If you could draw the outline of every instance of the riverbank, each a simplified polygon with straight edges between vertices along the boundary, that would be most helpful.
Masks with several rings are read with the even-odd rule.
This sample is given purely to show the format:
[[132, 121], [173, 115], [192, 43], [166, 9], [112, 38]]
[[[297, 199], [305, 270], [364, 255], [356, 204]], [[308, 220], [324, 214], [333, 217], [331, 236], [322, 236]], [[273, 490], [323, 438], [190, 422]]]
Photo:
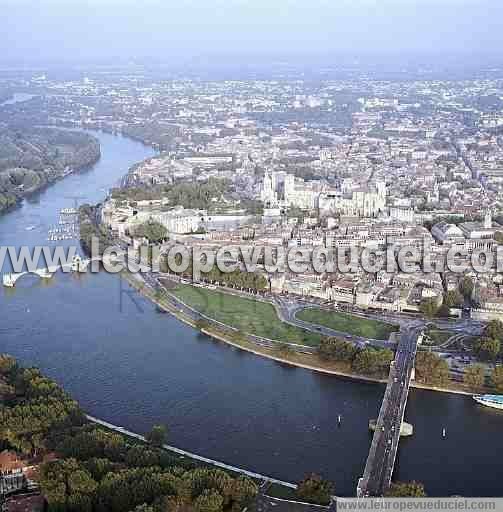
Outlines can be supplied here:
[[[367, 422], [378, 415], [384, 386], [300, 369], [245, 352], [204, 335], [161, 310], [130, 288], [125, 280], [104, 272], [70, 276], [58, 275], [48, 283], [28, 278], [13, 290], [0, 288], [0, 306], [8, 323], [2, 330], [2, 350], [12, 354], [27, 365], [40, 367], [70, 392], [91, 415], [140, 433], [148, 432], [153, 425], [169, 425], [169, 444], [290, 482], [298, 482], [312, 471], [335, 483], [337, 495], [352, 496], [367, 457], [371, 438]], [[502, 447], [503, 414], [481, 406], [465, 396], [419, 390], [410, 394], [406, 416], [417, 434], [402, 443], [395, 477], [401, 481], [420, 480], [431, 496], [462, 494], [472, 496], [497, 496], [502, 493], [493, 477], [500, 466], [487, 464]], [[129, 167], [153, 154], [151, 149], [122, 137], [96, 132], [104, 154], [93, 170], [69, 175], [0, 219], [3, 245], [15, 247], [45, 245], [47, 233], [43, 226], [55, 223], [61, 209], [75, 206], [71, 197], [79, 193], [88, 204], [102, 203], [105, 192], [119, 182]], [[441, 458], [444, 478], [440, 479], [430, 468]], [[26, 230], [30, 225], [41, 225], [38, 229]], [[336, 423], [339, 413], [343, 423]]]
[[[154, 425], [144, 436], [84, 414], [79, 403], [70, 396], [59, 384], [34, 367], [25, 368], [13, 357], [0, 354], [0, 383], [5, 390], [2, 402], [2, 427], [0, 441], [22, 463], [23, 471], [30, 470], [27, 476], [33, 483], [24, 478], [14, 482], [2, 482], [2, 499], [14, 492], [30, 491], [41, 495], [48, 510], [69, 510], [68, 502], [73, 512], [96, 510], [123, 512], [147, 504], [158, 510], [165, 509], [163, 505], [184, 498], [183, 503], [188, 509], [205, 510], [206, 498], [211, 489], [213, 501], [222, 505], [212, 510], [224, 510], [222, 504], [226, 501], [229, 510], [242, 510], [253, 504], [259, 493], [259, 485], [266, 481], [289, 489], [295, 489], [295, 484], [284, 482], [184, 451], [166, 444], [168, 430], [163, 424]], [[68, 486], [63, 495], [58, 489], [72, 475], [78, 475], [79, 486]], [[38, 420], [43, 413], [44, 423]]]
[[[187, 458], [198, 463], [203, 463], [234, 473], [243, 475], [253, 479], [279, 485], [291, 489], [295, 489], [299, 486], [293, 483], [284, 481], [245, 469], [234, 466], [190, 452], [175, 447], [167, 444], [163, 444], [162, 449], [175, 454], [183, 458]], [[118, 433], [127, 437], [131, 437], [144, 443], [148, 443], [147, 439], [143, 435], [133, 432], [121, 427], [92, 416], [86, 415], [87, 420], [107, 429]]]
[[[285, 353], [283, 345], [278, 344], [278, 348], [273, 349], [260, 346], [243, 339], [237, 333], [233, 336], [206, 326], [202, 328], [190, 317], [160, 298], [155, 296], [155, 292], [149, 288], [140, 275], [127, 272], [120, 274], [140, 293], [146, 297], [160, 309], [169, 313], [185, 324], [211, 337], [228, 345], [268, 359], [279, 363], [324, 374], [357, 381], [378, 384], [386, 384], [387, 379], [381, 379], [358, 374], [352, 372], [348, 363], [329, 363], [321, 360], [317, 355], [300, 353], [289, 351]], [[460, 385], [449, 387], [440, 387], [430, 386], [412, 381], [411, 387], [419, 389], [468, 396], [474, 395], [473, 393], [465, 389]]]
[[[0, 214], [8, 211], [17, 205], [25, 198], [42, 191], [49, 185], [78, 171], [88, 169], [98, 162], [101, 156], [101, 149], [99, 141], [94, 137], [88, 134], [79, 132], [70, 132], [53, 128], [40, 128], [24, 131], [21, 139], [14, 130], [7, 128], [0, 130], [0, 137], [6, 148], [11, 148], [0, 152]], [[15, 159], [8, 151], [17, 151]]]

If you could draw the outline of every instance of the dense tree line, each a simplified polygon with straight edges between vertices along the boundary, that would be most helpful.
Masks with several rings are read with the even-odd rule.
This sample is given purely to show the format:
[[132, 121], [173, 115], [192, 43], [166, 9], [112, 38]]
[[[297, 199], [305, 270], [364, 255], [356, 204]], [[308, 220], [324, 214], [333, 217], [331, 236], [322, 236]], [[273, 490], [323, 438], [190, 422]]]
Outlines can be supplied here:
[[304, 502], [313, 503], [319, 505], [329, 505], [331, 501], [331, 496], [334, 490], [333, 484], [323, 479], [318, 475], [314, 474], [310, 474], [299, 483], [296, 491], [296, 495], [299, 500]]
[[328, 361], [337, 361], [349, 363], [351, 367], [356, 373], [378, 377], [386, 377], [389, 371], [390, 364], [394, 357], [393, 351], [386, 349], [378, 349], [370, 347], [366, 347], [362, 349], [357, 347], [353, 344], [345, 341], [334, 338], [324, 338], [321, 342], [318, 348], [318, 354], [321, 359]]
[[151, 243], [157, 244], [163, 241], [167, 238], [167, 229], [163, 225], [155, 221], [151, 220], [135, 227], [133, 234], [136, 237], [145, 238]]
[[484, 361], [494, 361], [499, 357], [503, 356], [503, 323], [498, 320], [492, 320], [487, 324], [482, 337], [476, 340], [473, 347], [474, 352], [478, 357], [480, 359]]
[[411, 497], [412, 498], [420, 498], [427, 497], [424, 486], [423, 484], [415, 481], [411, 482], [393, 482], [390, 487], [387, 493], [386, 492], [386, 497], [401, 498]]
[[501, 351], [501, 342], [497, 339], [485, 337], [478, 339], [475, 343], [473, 349], [478, 358], [485, 361], [493, 361], [497, 358]]
[[164, 151], [172, 150], [176, 148], [175, 138], [180, 135], [180, 126], [161, 124], [155, 121], [151, 121], [137, 124], [133, 123], [125, 125], [122, 129], [123, 134], [135, 140], [138, 140], [148, 145], [153, 145]]
[[229, 181], [225, 179], [215, 178], [211, 178], [203, 183], [184, 182], [166, 185], [144, 186], [128, 188], [117, 188], [112, 191], [112, 198], [121, 201], [128, 201], [133, 204], [139, 201], [148, 201], [166, 199], [170, 207], [179, 206], [189, 209], [199, 209], [211, 211], [217, 210], [221, 205], [221, 198], [229, 191]]
[[464, 372], [463, 380], [466, 385], [471, 389], [475, 391], [479, 390], [484, 386], [485, 382], [485, 367], [480, 364], [474, 364], [467, 367]]
[[470, 300], [473, 289], [473, 281], [467, 276], [460, 281], [458, 289], [446, 291], [443, 298], [442, 304], [439, 304], [438, 300], [434, 298], [429, 298], [422, 300], [419, 309], [420, 311], [426, 318], [431, 319], [436, 316], [441, 317], [449, 317], [451, 308], [459, 308], [463, 306], [464, 300]]
[[13, 358], [0, 354], [0, 442], [23, 454], [36, 455], [38, 451], [46, 449], [48, 436], [73, 426], [82, 424], [84, 420], [82, 413], [77, 403], [73, 400], [53, 381], [43, 376], [39, 370], [34, 368], [21, 368]]
[[415, 377], [417, 381], [426, 384], [439, 386], [447, 384], [450, 379], [450, 372], [448, 363], [434, 352], [419, 351], [416, 356], [415, 367]]
[[[237, 269], [231, 272], [222, 272], [217, 265], [213, 265], [212, 269], [207, 272], [201, 272], [200, 280], [212, 284], [216, 284], [250, 292], [262, 292], [269, 290], [269, 281], [264, 275], [257, 272], [248, 272]], [[168, 264], [166, 256], [160, 260], [160, 268], [161, 272], [168, 272], [179, 275], [186, 278], [192, 279], [193, 275], [193, 266], [191, 259], [187, 268], [184, 272], [177, 273], [173, 271]], [[179, 264], [181, 260], [181, 255], [176, 255], [174, 263]]]
[[249, 272], [238, 270], [231, 272], [222, 272], [215, 264], [212, 269], [207, 273], [202, 273], [201, 278], [205, 281], [211, 283], [216, 283], [230, 287], [251, 292], [257, 292], [266, 291], [269, 287], [268, 279], [263, 275], [256, 272]]
[[502, 394], [503, 394], [503, 366], [497, 366], [493, 371], [491, 378], [492, 383], [494, 386], [497, 393]]
[[44, 465], [41, 480], [42, 489], [49, 503], [49, 511], [122, 512], [148, 506], [155, 512], [178, 510], [174, 505], [180, 506], [180, 510], [196, 512], [210, 510], [215, 512], [228, 511], [241, 511], [257, 493], [257, 484], [245, 477], [234, 477], [222, 470], [196, 466], [193, 462], [180, 458], [154, 446], [129, 441], [122, 435], [104, 430], [92, 425], [86, 425], [59, 439], [55, 447], [57, 452], [63, 455], [64, 459]]
[[211, 210], [216, 208], [220, 203], [218, 202], [229, 189], [229, 181], [225, 179], [211, 178], [206, 183], [182, 183], [176, 184], [169, 188], [166, 195], [169, 201], [169, 204], [175, 206], [180, 205], [186, 208], [190, 208]]
[[24, 196], [38, 189], [62, 176], [66, 167], [81, 168], [93, 163], [100, 158], [100, 146], [98, 140], [87, 134], [79, 132], [73, 132], [51, 128], [39, 128], [19, 129], [8, 125], [0, 129], [0, 212], [14, 205]]

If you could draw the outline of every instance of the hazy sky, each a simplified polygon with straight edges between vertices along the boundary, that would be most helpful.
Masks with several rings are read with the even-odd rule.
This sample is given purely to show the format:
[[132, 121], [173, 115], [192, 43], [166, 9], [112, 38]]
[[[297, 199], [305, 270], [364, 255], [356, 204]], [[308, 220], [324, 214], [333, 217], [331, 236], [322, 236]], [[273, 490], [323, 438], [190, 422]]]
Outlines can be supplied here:
[[339, 53], [364, 54], [395, 53], [423, 53], [432, 54], [455, 53], [498, 53], [503, 45], [503, 2], [498, 0], [224, 0], [10, 0], [0, 0], [0, 60], [28, 60], [32, 62], [50, 60], [78, 61], [98, 58], [123, 57], [152, 57], [163, 60], [206, 55], [238, 54], [280, 56]]

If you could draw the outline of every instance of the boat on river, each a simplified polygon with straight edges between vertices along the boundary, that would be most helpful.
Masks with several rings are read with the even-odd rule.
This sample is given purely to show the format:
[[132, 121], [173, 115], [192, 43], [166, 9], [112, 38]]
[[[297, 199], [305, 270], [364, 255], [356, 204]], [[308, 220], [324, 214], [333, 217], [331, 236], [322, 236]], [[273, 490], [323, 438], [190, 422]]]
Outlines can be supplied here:
[[473, 398], [475, 401], [485, 406], [501, 410], [503, 410], [503, 395], [491, 395], [485, 394], [487, 395], [474, 395]]

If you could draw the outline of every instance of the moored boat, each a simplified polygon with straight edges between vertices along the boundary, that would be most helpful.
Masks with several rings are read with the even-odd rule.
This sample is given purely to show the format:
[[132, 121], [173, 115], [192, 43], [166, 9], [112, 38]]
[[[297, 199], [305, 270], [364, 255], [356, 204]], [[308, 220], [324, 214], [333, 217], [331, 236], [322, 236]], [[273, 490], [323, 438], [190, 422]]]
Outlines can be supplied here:
[[475, 401], [485, 406], [498, 409], [503, 410], [503, 395], [489, 395], [474, 395], [473, 398]]

